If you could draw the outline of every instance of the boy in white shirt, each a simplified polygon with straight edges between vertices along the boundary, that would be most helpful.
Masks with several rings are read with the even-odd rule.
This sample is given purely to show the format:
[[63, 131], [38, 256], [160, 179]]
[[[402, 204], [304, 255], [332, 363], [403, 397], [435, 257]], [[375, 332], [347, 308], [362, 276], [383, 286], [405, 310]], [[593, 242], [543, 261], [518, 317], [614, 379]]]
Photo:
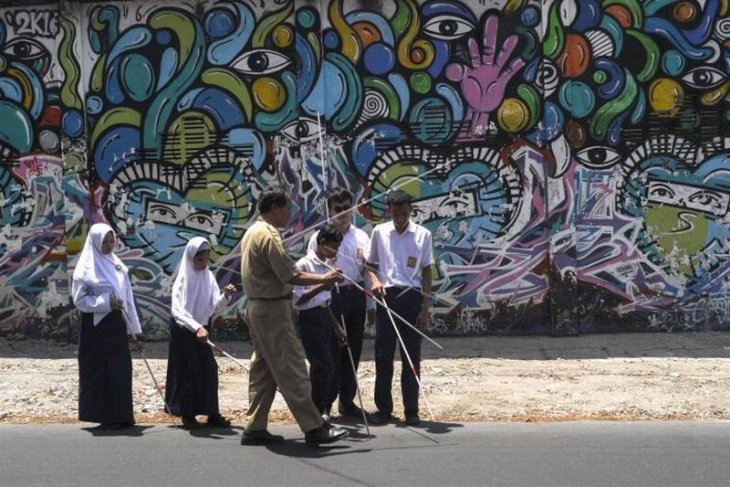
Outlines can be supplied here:
[[[298, 311], [297, 326], [305, 353], [310, 365], [310, 379], [312, 390], [312, 399], [325, 421], [329, 420], [330, 408], [336, 389], [336, 359], [339, 355], [337, 325], [334, 320], [330, 309], [332, 284], [320, 284], [308, 286], [294, 286], [294, 304]], [[317, 235], [315, 249], [308, 252], [306, 256], [297, 261], [296, 266], [300, 271], [312, 274], [327, 274], [332, 268], [324, 263], [335, 258], [343, 236], [334, 224], [327, 224], [321, 228]]]
[[[377, 225], [372, 232], [369, 252], [367, 256], [368, 268], [374, 294], [384, 299], [389, 308], [423, 331], [428, 327], [429, 315], [429, 302], [427, 296], [431, 293], [432, 279], [431, 267], [434, 263], [431, 233], [425, 228], [411, 221], [412, 200], [410, 195], [400, 189], [387, 194], [386, 201], [391, 221]], [[377, 314], [375, 349], [376, 368], [375, 401], [378, 411], [371, 416], [370, 423], [383, 424], [393, 421], [392, 381], [394, 357], [397, 337], [387, 310], [378, 305]], [[401, 382], [406, 425], [417, 425], [421, 422], [418, 414], [419, 386], [402, 348], [400, 352], [402, 365]], [[420, 359], [421, 339], [420, 335], [396, 319], [396, 324], [416, 372], [420, 379]]]
[[[327, 196], [328, 209], [333, 222], [343, 235], [343, 240], [339, 247], [335, 268], [341, 269], [346, 280], [337, 286], [332, 295], [331, 307], [336, 318], [344, 321], [349, 346], [356, 371], [358, 367], [362, 351], [366, 316], [369, 324], [375, 324], [375, 302], [367, 298], [353, 282], [357, 282], [365, 286], [369, 286], [369, 279], [365, 270], [365, 255], [369, 248], [370, 238], [364, 231], [356, 227], [352, 222], [353, 196], [346, 188], [335, 188]], [[362, 411], [354, 402], [357, 391], [357, 381], [347, 350], [341, 348], [336, 359], [336, 386], [329, 405], [339, 396], [339, 412], [341, 416], [357, 419], [362, 417]], [[319, 232], [315, 232], [309, 242], [308, 251], [316, 250]]]

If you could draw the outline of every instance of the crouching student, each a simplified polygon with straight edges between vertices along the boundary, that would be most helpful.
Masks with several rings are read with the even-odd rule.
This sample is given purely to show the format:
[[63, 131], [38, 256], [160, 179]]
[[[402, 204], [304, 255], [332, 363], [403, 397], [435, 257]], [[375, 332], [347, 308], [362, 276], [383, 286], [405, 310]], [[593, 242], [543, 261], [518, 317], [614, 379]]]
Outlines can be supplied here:
[[210, 245], [203, 237], [194, 237], [187, 244], [173, 284], [168, 363], [166, 381], [165, 400], [170, 414], [182, 417], [183, 428], [196, 428], [200, 425], [196, 419], [196, 415], [207, 415], [207, 425], [214, 427], [229, 427], [231, 422], [220, 414], [218, 396], [218, 367], [211, 347], [208, 343], [208, 324], [211, 317], [220, 310], [237, 288], [229, 283], [221, 292], [213, 274], [208, 268]]
[[78, 356], [79, 372], [79, 421], [100, 423], [100, 428], [121, 429], [134, 425], [132, 394], [132, 365], [128, 342], [128, 335], [142, 333], [135, 306], [127, 268], [113, 252], [115, 245], [115, 234], [109, 225], [99, 223], [92, 225], [73, 274], [72, 285], [73, 302], [82, 314]]
[[[338, 342], [344, 339], [344, 335], [335, 321], [330, 308], [332, 283], [324, 283], [310, 286], [295, 286], [294, 291], [294, 304], [298, 312], [297, 327], [307, 359], [310, 364], [310, 380], [312, 387], [312, 399], [325, 421], [329, 421], [331, 406], [337, 395], [337, 360], [339, 356]], [[296, 266], [300, 271], [312, 274], [327, 274], [332, 268], [324, 263], [336, 258], [338, 248], [344, 237], [334, 224], [327, 224], [319, 230], [316, 240], [316, 247], [308, 252], [306, 256], [297, 261]]]

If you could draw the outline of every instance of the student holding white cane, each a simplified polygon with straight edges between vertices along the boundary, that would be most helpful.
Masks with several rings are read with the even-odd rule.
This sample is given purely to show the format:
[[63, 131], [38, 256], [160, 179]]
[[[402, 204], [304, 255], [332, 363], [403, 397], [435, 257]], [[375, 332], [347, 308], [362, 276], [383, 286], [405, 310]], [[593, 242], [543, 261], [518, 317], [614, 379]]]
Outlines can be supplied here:
[[[100, 427], [107, 429], [122, 429], [134, 425], [132, 394], [132, 365], [128, 342], [128, 335], [141, 334], [141, 329], [135, 306], [127, 268], [113, 252], [115, 244], [115, 234], [109, 225], [99, 223], [92, 225], [73, 274], [72, 287], [73, 302], [82, 313], [78, 358], [79, 368], [79, 420], [100, 423]], [[124, 320], [124, 311], [130, 319]]]
[[209, 319], [222, 309], [237, 289], [230, 283], [221, 291], [209, 266], [210, 244], [204, 237], [193, 237], [187, 244], [173, 284], [168, 364], [165, 389], [168, 412], [176, 416], [181, 416], [184, 428], [191, 429], [199, 427], [196, 415], [207, 415], [207, 426], [226, 428], [231, 422], [220, 414], [218, 396], [218, 366], [208, 341]]
[[420, 424], [419, 409], [420, 366], [421, 336], [412, 329], [393, 319], [393, 311], [421, 330], [428, 328], [429, 314], [429, 300], [426, 296], [431, 293], [432, 277], [431, 267], [434, 263], [431, 233], [425, 228], [411, 221], [412, 201], [411, 196], [400, 189], [387, 194], [386, 203], [392, 221], [377, 225], [373, 230], [367, 259], [373, 294], [382, 298], [386, 306], [378, 305], [377, 312], [375, 351], [376, 370], [375, 401], [378, 411], [371, 416], [370, 421], [373, 425], [383, 424], [393, 421], [392, 376], [396, 343], [401, 342], [400, 352], [403, 365], [401, 379], [405, 423], [414, 426]]

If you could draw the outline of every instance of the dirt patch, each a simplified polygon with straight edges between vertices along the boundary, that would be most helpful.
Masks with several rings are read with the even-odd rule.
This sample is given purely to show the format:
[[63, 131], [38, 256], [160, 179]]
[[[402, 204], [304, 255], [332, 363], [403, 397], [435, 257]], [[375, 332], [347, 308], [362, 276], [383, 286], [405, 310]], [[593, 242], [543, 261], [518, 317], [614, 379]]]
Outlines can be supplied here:
[[[481, 338], [447, 340], [447, 352], [425, 350], [422, 371], [423, 388], [436, 420], [444, 422], [501, 421], [535, 422], [585, 420], [699, 420], [730, 419], [730, 335], [716, 334], [707, 337], [630, 335], [624, 340], [647, 340], [647, 345], [626, 351], [629, 346], [618, 343], [625, 338], [604, 337], [612, 343], [607, 344], [596, 338], [560, 339], [540, 338], [507, 339]], [[78, 392], [75, 346], [38, 341], [12, 342], [0, 339], [0, 423], [75, 423]], [[247, 373], [228, 359], [219, 356], [220, 376], [220, 402], [223, 413], [241, 423], [248, 402]], [[162, 401], [141, 358], [134, 352], [134, 399], [136, 420], [143, 423], [172, 423], [173, 419], [162, 412]], [[368, 340], [359, 376], [366, 409], [373, 410], [374, 365], [372, 358], [372, 342]], [[157, 380], [164, 384], [167, 345], [163, 343], [147, 344], [146, 353]], [[277, 395], [271, 414], [271, 422], [294, 423], [281, 396]], [[251, 352], [248, 344], [223, 344], [246, 365]], [[396, 415], [400, 414], [400, 368], [397, 362], [394, 383]], [[426, 402], [422, 398], [421, 407], [424, 418], [429, 414]]]

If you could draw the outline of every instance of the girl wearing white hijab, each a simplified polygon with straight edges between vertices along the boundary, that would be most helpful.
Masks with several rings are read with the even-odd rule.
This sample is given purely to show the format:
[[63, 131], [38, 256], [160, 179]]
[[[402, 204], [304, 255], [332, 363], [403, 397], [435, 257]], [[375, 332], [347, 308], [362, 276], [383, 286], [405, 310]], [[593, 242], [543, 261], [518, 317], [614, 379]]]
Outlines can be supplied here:
[[165, 398], [171, 414], [182, 417], [184, 428], [195, 428], [199, 426], [195, 415], [208, 415], [207, 426], [228, 427], [231, 422], [219, 414], [218, 391], [218, 367], [211, 348], [207, 343], [209, 320], [236, 291], [236, 287], [229, 283], [221, 292], [213, 274], [208, 268], [210, 245], [204, 237], [194, 237], [187, 244], [173, 284], [169, 350]]
[[134, 422], [132, 398], [132, 366], [127, 334], [140, 334], [141, 330], [135, 306], [127, 268], [113, 252], [115, 244], [115, 234], [107, 224], [95, 224], [91, 227], [73, 274], [72, 291], [74, 304], [82, 313], [78, 358], [79, 368], [79, 420], [100, 423], [102, 428], [118, 429], [132, 426]]

